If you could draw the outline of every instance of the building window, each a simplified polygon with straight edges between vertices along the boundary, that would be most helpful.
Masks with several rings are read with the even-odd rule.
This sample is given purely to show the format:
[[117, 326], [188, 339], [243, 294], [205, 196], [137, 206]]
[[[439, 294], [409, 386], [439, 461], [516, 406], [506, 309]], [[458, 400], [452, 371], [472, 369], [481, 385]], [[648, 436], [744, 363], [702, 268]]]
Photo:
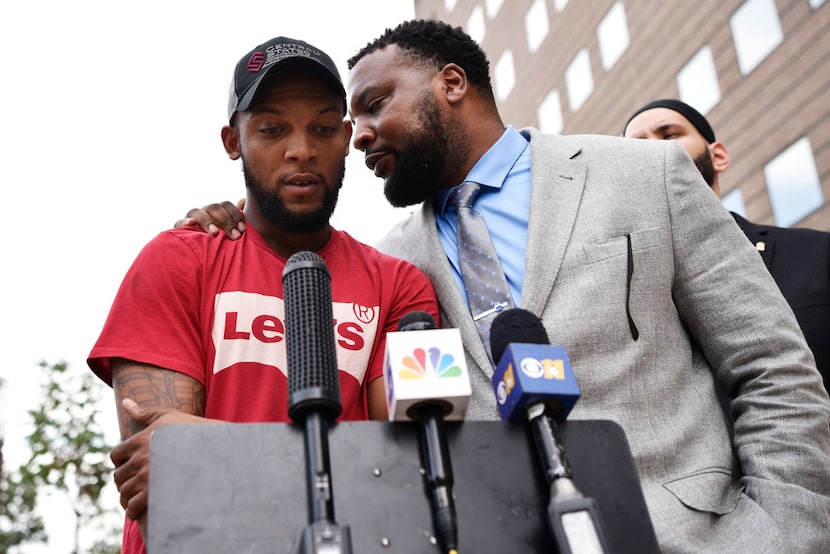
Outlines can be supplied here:
[[740, 189], [734, 189], [723, 196], [722, 203], [727, 210], [738, 214], [746, 218], [746, 210], [744, 201]]
[[493, 19], [498, 13], [503, 3], [503, 0], [485, 0], [486, 10], [488, 18]]
[[494, 73], [495, 79], [496, 96], [498, 101], [503, 101], [507, 99], [515, 84], [515, 74], [512, 50], [506, 50], [502, 55], [496, 64]]
[[456, 6], [457, 2], [457, 0], [444, 0], [444, 2], [445, 8], [448, 13], [452, 13], [454, 10]]
[[545, 0], [534, 0], [525, 18], [525, 24], [527, 31], [527, 40], [530, 53], [536, 52], [541, 44], [547, 36], [549, 31], [549, 22]]
[[593, 92], [593, 82], [589, 54], [587, 49], [583, 47], [576, 55], [567, 68], [565, 74], [566, 85], [568, 92], [569, 106], [571, 111], [577, 112]]
[[780, 226], [789, 227], [823, 205], [823, 197], [811, 145], [808, 138], [802, 137], [764, 166], [764, 174], [776, 223]]
[[569, 0], [554, 0], [554, 7], [557, 12], [562, 12], [565, 8], [567, 5]]
[[809, 0], [809, 4], [812, 9], [815, 10], [819, 8], [820, 6], [824, 4], [825, 0]]
[[539, 129], [545, 133], [556, 134], [561, 134], [563, 127], [563, 122], [561, 102], [558, 90], [553, 89], [540, 104], [537, 110], [537, 116], [539, 123]]
[[679, 72], [677, 78], [677, 84], [681, 101], [693, 106], [705, 115], [710, 110], [720, 101], [721, 96], [711, 48], [707, 45], [700, 49], [695, 55]]
[[603, 68], [606, 72], [611, 69], [630, 45], [629, 36], [623, 3], [618, 0], [611, 8], [599, 24], [598, 29], [598, 39], [601, 58]]
[[743, 75], [747, 75], [771, 53], [783, 41], [783, 34], [778, 14], [774, 0], [747, 0], [742, 6], [738, 8], [730, 18], [729, 22], [740, 70]]
[[481, 6], [477, 5], [472, 11], [467, 21], [465, 28], [465, 30], [470, 37], [475, 41], [480, 44], [482, 43], [486, 33], [486, 24], [483, 10]]

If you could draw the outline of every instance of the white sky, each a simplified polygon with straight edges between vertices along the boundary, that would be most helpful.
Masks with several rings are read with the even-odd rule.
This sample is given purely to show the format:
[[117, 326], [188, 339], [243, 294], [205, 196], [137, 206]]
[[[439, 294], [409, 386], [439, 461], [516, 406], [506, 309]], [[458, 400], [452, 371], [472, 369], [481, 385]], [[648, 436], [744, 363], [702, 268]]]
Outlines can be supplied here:
[[[65, 360], [77, 371], [88, 371], [85, 360], [101, 328], [122, 277], [143, 245], [184, 215], [189, 208], [224, 199], [237, 200], [245, 195], [240, 166], [226, 157], [218, 133], [226, 118], [227, 93], [235, 61], [255, 46], [279, 34], [302, 39], [330, 53], [346, 80], [346, 59], [387, 28], [414, 16], [414, 0], [333, 0], [271, 1], [149, 0], [127, 3], [99, 0], [30, 0], [4, 3], [0, 11], [0, 105], [4, 110], [0, 140], [0, 182], [5, 193], [0, 290], [0, 378], [5, 379], [5, 413], [0, 399], [0, 424], [5, 419], [4, 467], [11, 470], [24, 461], [27, 412], [39, 401], [40, 362]], [[332, 223], [370, 244], [408, 212], [389, 207], [382, 195], [382, 185], [363, 164], [361, 155], [352, 153], [347, 161], [346, 183]], [[58, 554], [70, 551], [70, 539], [53, 528], [53, 542], [45, 551]], [[107, 403], [108, 431], [118, 437], [113, 407]]]

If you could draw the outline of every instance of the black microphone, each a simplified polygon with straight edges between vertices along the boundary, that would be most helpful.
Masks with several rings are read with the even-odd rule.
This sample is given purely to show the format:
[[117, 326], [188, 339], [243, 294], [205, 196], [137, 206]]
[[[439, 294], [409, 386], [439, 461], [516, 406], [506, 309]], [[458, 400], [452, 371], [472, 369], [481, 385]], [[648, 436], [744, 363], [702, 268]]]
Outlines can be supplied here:
[[348, 526], [339, 526], [335, 523], [329, 452], [328, 429], [342, 411], [333, 324], [331, 286], [329, 270], [322, 258], [312, 252], [302, 251], [294, 254], [287, 260], [282, 276], [284, 293], [285, 321], [289, 399], [289, 416], [293, 421], [304, 424], [307, 494], [310, 525], [304, 529], [299, 550], [301, 554], [326, 553], [351, 554], [350, 530]]
[[[454, 479], [446, 432], [444, 419], [452, 410], [452, 405], [440, 396], [433, 398], [425, 398], [417, 400], [407, 411], [407, 415], [413, 420], [419, 422], [419, 452], [424, 473], [424, 485], [431, 504], [434, 531], [442, 552], [456, 554], [458, 547], [458, 530], [456, 513], [452, 490]], [[399, 323], [399, 332], [412, 332], [437, 330], [437, 325], [431, 315], [421, 311], [407, 313]]]
[[579, 390], [564, 348], [551, 345], [542, 321], [534, 314], [526, 310], [514, 308], [502, 312], [493, 320], [490, 331], [491, 352], [498, 365], [492, 379], [502, 419], [513, 421], [527, 419], [550, 491], [548, 509], [549, 525], [560, 554], [598, 554], [610, 552], [595, 501], [578, 490], [572, 479], [572, 473], [556, 423], [551, 416], [563, 422], [579, 396]]
[[437, 328], [437, 325], [434, 319], [429, 313], [422, 311], [414, 311], [406, 314], [402, 317], [399, 323], [399, 331], [433, 330]]

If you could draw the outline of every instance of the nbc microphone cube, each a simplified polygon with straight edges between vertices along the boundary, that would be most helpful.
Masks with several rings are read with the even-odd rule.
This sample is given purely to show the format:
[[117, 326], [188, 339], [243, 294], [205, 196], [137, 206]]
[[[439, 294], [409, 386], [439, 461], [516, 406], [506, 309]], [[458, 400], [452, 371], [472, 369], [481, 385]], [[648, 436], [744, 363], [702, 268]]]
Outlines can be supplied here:
[[580, 393], [565, 347], [540, 344], [520, 343], [511, 343], [506, 349], [493, 375], [492, 380], [502, 420], [519, 421], [525, 419], [525, 409], [530, 405], [541, 402], [551, 406], [557, 420], [563, 421], [578, 399]]
[[444, 420], [463, 420], [471, 394], [471, 386], [459, 329], [432, 329], [424, 330], [387, 333], [384, 374], [389, 421], [408, 421], [414, 419], [408, 411], [426, 401], [446, 405]]

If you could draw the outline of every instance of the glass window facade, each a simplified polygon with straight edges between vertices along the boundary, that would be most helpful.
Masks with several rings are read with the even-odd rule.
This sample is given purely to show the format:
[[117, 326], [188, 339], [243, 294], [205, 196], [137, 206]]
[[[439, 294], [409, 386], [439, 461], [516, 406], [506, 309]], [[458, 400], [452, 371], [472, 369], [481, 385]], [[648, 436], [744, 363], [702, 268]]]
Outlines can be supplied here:
[[630, 41], [628, 29], [623, 2], [618, 0], [611, 8], [599, 24], [597, 33], [601, 60], [603, 69], [607, 71], [611, 69], [629, 47]]
[[486, 10], [488, 18], [493, 19], [498, 13], [504, 1], [505, 0], [485, 0]]
[[739, 7], [730, 18], [729, 22], [738, 62], [739, 69], [743, 75], [747, 75], [761, 63], [783, 40], [783, 34], [778, 13], [774, 0], [748, 0]]
[[534, 0], [525, 18], [525, 25], [527, 32], [527, 37], [528, 48], [531, 53], [535, 53], [549, 33], [549, 23], [546, 4], [545, 0]]
[[712, 53], [708, 45], [701, 48], [693, 57], [679, 72], [677, 76], [677, 83], [680, 99], [698, 110], [705, 115], [720, 101], [721, 95]]
[[764, 166], [764, 174], [776, 224], [787, 228], [798, 222], [823, 204], [823, 196], [811, 145], [808, 138], [802, 137]]
[[562, 133], [563, 125], [562, 109], [559, 91], [554, 88], [545, 98], [540, 104], [537, 113], [537, 117], [540, 130], [547, 133], [558, 134]]
[[486, 31], [486, 23], [483, 9], [480, 5], [473, 8], [468, 19], [464, 29], [476, 42], [481, 43], [485, 37]]
[[452, 13], [454, 10], [457, 3], [457, 0], [444, 0], [444, 4], [445, 8], [448, 13]]
[[515, 84], [516, 78], [512, 50], [506, 50], [499, 59], [495, 66], [494, 77], [495, 75], [495, 90], [497, 101], [504, 101], [510, 94]]
[[565, 77], [568, 93], [569, 107], [571, 111], [575, 112], [579, 110], [592, 93], [594, 88], [589, 55], [588, 50], [584, 47], [576, 55], [565, 71]]

